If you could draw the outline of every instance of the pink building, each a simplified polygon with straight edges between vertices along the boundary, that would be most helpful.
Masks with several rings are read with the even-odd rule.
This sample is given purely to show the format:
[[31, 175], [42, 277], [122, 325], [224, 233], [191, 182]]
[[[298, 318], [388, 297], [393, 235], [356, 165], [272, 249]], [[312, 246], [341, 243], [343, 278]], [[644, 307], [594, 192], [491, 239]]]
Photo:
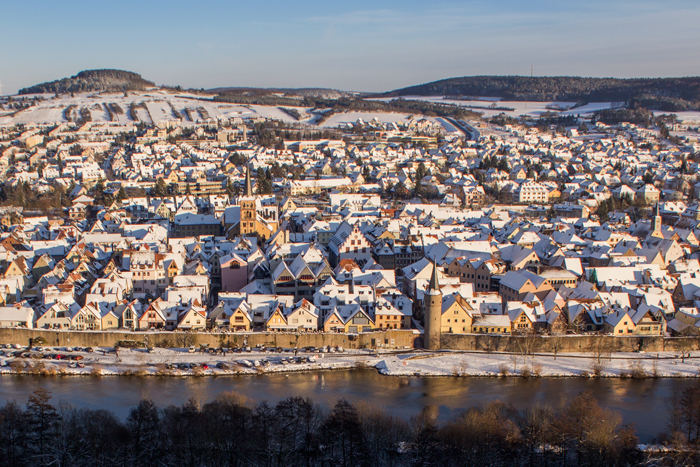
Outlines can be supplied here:
[[225, 292], [238, 292], [242, 288], [248, 284], [248, 278], [247, 261], [240, 256], [234, 253], [225, 256], [220, 259], [221, 271], [221, 290]]

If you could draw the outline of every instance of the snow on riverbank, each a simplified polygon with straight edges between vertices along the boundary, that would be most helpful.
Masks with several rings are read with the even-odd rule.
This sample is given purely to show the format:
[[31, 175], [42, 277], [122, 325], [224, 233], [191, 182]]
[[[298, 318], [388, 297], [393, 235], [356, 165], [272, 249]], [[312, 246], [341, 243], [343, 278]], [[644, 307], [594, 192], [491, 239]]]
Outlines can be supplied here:
[[656, 354], [618, 353], [598, 357], [588, 354], [571, 354], [547, 355], [524, 356], [517, 354], [499, 354], [479, 352], [439, 352], [430, 354], [396, 355], [386, 357], [376, 366], [381, 374], [396, 376], [410, 375], [433, 376], [527, 376], [559, 377], [590, 376], [597, 372], [603, 377], [653, 377], [698, 377], [700, 373], [700, 360], [693, 358], [686, 358], [684, 363], [672, 353], [668, 352]]
[[239, 374], [284, 373], [299, 371], [344, 370], [355, 368], [376, 368], [381, 374], [389, 376], [466, 376], [483, 377], [506, 376], [581, 377], [591, 376], [612, 377], [677, 377], [692, 378], [700, 376], [700, 354], [683, 360], [672, 351], [651, 354], [635, 353], [616, 353], [599, 357], [589, 354], [529, 355], [457, 351], [443, 351], [377, 352], [365, 350], [347, 350], [341, 353], [324, 353], [262, 352], [255, 349], [251, 352], [219, 354], [213, 355], [201, 352], [190, 353], [185, 349], [164, 349], [158, 348], [149, 353], [142, 349], [122, 349], [118, 353], [98, 351], [91, 353], [83, 352], [61, 353], [68, 356], [81, 355], [80, 368], [76, 361], [6, 358], [0, 374], [23, 372], [44, 374], [79, 375], [208, 376]]

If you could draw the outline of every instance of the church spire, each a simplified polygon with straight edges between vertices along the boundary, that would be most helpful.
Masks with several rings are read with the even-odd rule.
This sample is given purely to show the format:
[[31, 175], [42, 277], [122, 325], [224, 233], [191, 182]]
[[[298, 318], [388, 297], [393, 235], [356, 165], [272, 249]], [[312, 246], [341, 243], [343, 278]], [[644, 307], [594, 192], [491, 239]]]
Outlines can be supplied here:
[[247, 161], [246, 165], [246, 169], [245, 188], [245, 197], [249, 197], [253, 196], [252, 185], [251, 187], [250, 170], [250, 165]]
[[440, 294], [440, 288], [438, 278], [438, 268], [435, 259], [433, 259], [433, 270], [428, 289], [428, 293], [433, 293]]

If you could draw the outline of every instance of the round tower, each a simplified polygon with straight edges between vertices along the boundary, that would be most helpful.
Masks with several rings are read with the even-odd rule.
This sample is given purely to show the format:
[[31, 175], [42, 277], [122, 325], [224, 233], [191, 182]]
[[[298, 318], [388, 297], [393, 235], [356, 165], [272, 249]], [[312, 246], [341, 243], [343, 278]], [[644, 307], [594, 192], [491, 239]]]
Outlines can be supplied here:
[[424, 297], [424, 348], [430, 350], [440, 350], [441, 325], [442, 303], [442, 293], [439, 286], [437, 264], [433, 260], [433, 271], [427, 292]]

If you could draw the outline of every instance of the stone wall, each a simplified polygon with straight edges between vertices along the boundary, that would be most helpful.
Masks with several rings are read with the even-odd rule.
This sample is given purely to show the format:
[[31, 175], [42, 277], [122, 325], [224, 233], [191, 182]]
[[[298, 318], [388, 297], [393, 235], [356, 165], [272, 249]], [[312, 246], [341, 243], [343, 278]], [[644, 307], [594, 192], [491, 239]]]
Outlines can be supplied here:
[[414, 340], [418, 335], [409, 330], [388, 330], [384, 332], [377, 332], [357, 334], [311, 333], [223, 333], [127, 332], [73, 331], [57, 331], [26, 329], [0, 328], [0, 344], [19, 344], [27, 346], [30, 338], [44, 337], [45, 345], [52, 346], [112, 347], [120, 341], [129, 340], [145, 342], [146, 338], [149, 346], [185, 347], [195, 344], [208, 344], [212, 347], [226, 346], [233, 347], [247, 345], [253, 347], [260, 344], [270, 347], [305, 347], [340, 346], [346, 348], [373, 348], [377, 347], [394, 349], [414, 346]]
[[[149, 346], [177, 347], [204, 344], [214, 347], [224, 346], [233, 347], [264, 345], [270, 347], [304, 347], [341, 346], [345, 348], [382, 348], [393, 349], [422, 347], [422, 336], [410, 330], [393, 330], [356, 334], [314, 333], [230, 333], [130, 332], [70, 331], [56, 331], [8, 328], [0, 328], [0, 344], [19, 344], [26, 346], [31, 338], [43, 337], [50, 346], [112, 347], [120, 341], [129, 340], [144, 342], [147, 337]], [[644, 351], [648, 352], [700, 350], [700, 341], [699, 337], [669, 338], [654, 336], [598, 336], [594, 335], [544, 336], [522, 336], [442, 333], [441, 338], [442, 349], [455, 350], [472, 350], [523, 353], [542, 352], [546, 353], [583, 352], [603, 353]]]
[[542, 352], [550, 353], [573, 352], [591, 352], [598, 353], [643, 351], [648, 352], [700, 350], [699, 337], [666, 338], [658, 336], [603, 336], [589, 335], [547, 336], [520, 336], [469, 334], [441, 334], [441, 344], [443, 349], [458, 350], [474, 350], [525, 353]]

